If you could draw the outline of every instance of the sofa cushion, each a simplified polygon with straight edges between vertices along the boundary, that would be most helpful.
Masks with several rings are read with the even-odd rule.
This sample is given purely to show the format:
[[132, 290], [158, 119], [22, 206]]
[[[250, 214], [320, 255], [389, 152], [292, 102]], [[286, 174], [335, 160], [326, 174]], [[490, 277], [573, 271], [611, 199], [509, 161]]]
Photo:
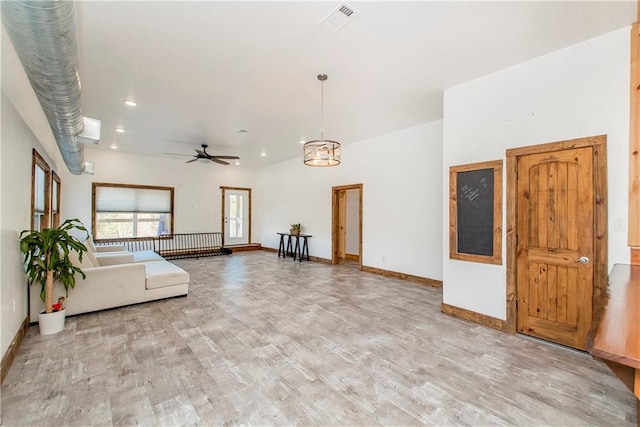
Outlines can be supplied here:
[[[93, 257], [88, 256], [91, 252], [84, 252], [83, 254], [82, 261], [79, 260], [78, 252], [74, 251], [69, 251], [69, 259], [73, 266], [81, 268], [81, 269], [90, 268], [98, 265], [97, 260]], [[94, 259], [96, 262], [95, 266], [93, 263]]]
[[85, 258], [90, 262], [92, 267], [95, 267], [100, 266], [100, 265], [95, 256], [93, 252], [89, 251], [87, 251], [83, 253], [83, 262]]
[[107, 252], [105, 253], [98, 253], [94, 254], [101, 267], [102, 266], [111, 265], [116, 265], [130, 263], [134, 263], [134, 255], [130, 252]]
[[153, 261], [144, 263], [146, 270], [146, 289], [152, 289], [188, 283], [190, 279], [189, 274], [179, 267], [167, 261]]
[[135, 251], [131, 252], [133, 255], [133, 262], [140, 262], [157, 261], [161, 261], [165, 259], [155, 252], [151, 250], [144, 250], [142, 251]]
[[89, 237], [83, 242], [87, 249], [89, 251], [93, 253], [97, 252], [95, 245], [91, 237]]

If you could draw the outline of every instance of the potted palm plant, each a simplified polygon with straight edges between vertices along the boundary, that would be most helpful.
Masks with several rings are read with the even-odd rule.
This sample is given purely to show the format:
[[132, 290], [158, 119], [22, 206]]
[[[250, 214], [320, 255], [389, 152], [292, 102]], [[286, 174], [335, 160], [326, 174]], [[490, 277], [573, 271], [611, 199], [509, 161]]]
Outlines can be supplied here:
[[77, 219], [68, 219], [57, 228], [47, 228], [41, 231], [29, 230], [22, 231], [20, 235], [20, 249], [24, 256], [25, 269], [28, 280], [28, 286], [38, 282], [41, 286], [40, 296], [45, 305], [45, 310], [39, 314], [39, 326], [41, 334], [46, 335], [58, 332], [64, 328], [65, 312], [62, 297], [54, 307], [53, 300], [53, 287], [55, 281], [59, 281], [63, 286], [67, 295], [70, 287], [74, 289], [76, 281], [75, 274], [80, 274], [83, 278], [87, 277], [80, 268], [73, 265], [68, 255], [73, 251], [77, 251], [79, 260], [82, 261], [82, 254], [88, 250], [81, 241], [69, 233], [74, 230], [82, 231], [89, 235], [83, 224]]

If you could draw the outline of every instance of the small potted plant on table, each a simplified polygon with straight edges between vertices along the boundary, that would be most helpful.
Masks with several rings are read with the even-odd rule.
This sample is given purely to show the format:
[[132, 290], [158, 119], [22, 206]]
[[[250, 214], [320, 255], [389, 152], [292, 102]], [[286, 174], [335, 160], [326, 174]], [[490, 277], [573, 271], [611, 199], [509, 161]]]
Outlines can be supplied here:
[[28, 285], [38, 283], [42, 286], [40, 295], [45, 305], [45, 310], [39, 314], [39, 325], [41, 334], [46, 335], [60, 332], [64, 327], [65, 316], [64, 297], [59, 298], [57, 304], [53, 304], [53, 287], [56, 280], [63, 284], [68, 298], [68, 290], [75, 287], [75, 273], [80, 274], [83, 278], [87, 277], [80, 268], [73, 265], [69, 257], [70, 252], [74, 251], [78, 252], [78, 258], [82, 262], [82, 254], [88, 250], [81, 241], [68, 232], [75, 230], [84, 231], [88, 235], [86, 228], [78, 219], [71, 219], [66, 221], [57, 228], [48, 228], [41, 231], [27, 230], [22, 231], [20, 235], [20, 249], [24, 256], [25, 269], [28, 280]]
[[296, 236], [300, 234], [302, 228], [300, 223], [295, 223], [290, 225], [290, 234]]

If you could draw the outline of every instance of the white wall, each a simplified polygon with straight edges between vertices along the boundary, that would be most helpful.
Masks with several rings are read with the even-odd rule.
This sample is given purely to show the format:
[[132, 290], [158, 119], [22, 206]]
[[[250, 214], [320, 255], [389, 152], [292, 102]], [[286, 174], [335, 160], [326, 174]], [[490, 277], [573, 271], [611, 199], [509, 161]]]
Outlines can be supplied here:
[[[447, 90], [444, 97], [443, 204], [443, 253], [448, 254], [448, 170], [450, 166], [505, 158], [505, 149], [602, 134], [607, 134], [609, 206], [609, 264], [629, 261], [629, 253], [626, 243], [626, 232], [615, 232], [613, 225], [616, 220], [627, 220], [629, 96], [629, 27], [535, 59]], [[452, 260], [445, 257], [443, 265], [444, 284], [443, 297], [445, 303], [501, 319], [506, 319], [506, 264], [499, 266]], [[503, 234], [503, 255], [506, 255], [506, 239]]]
[[[1, 305], [1, 347], [3, 356], [27, 315], [28, 306], [26, 277], [23, 268], [22, 256], [19, 250], [18, 236], [20, 231], [30, 228], [32, 157], [32, 149], [36, 148], [53, 170], [58, 170], [56, 165], [20, 116], [3, 91], [1, 97], [1, 119], [2, 123], [1, 134], [1, 187], [2, 203], [0, 218], [1, 237], [0, 241], [2, 266], [1, 273], [0, 299]], [[41, 292], [36, 286], [32, 286], [31, 292]], [[15, 310], [12, 306], [15, 300]]]
[[[32, 148], [36, 148], [51, 167], [58, 171], [64, 165], [47, 121], [10, 40], [2, 26], [1, 33], [1, 83], [2, 89], [0, 147], [0, 192], [2, 199], [0, 214], [0, 347], [3, 357], [27, 314], [27, 289], [26, 280], [22, 267], [22, 258], [18, 244], [18, 232], [30, 228]], [[12, 309], [14, 299], [16, 308]]]
[[347, 254], [359, 255], [359, 190], [355, 189], [346, 190], [346, 236], [345, 249]]
[[265, 247], [278, 248], [277, 232], [287, 230], [290, 223], [301, 222], [305, 233], [313, 235], [310, 241], [310, 255], [331, 259], [331, 186], [363, 183], [363, 265], [440, 280], [442, 276], [442, 212], [439, 202], [442, 198], [442, 121], [435, 121], [342, 146], [342, 164], [332, 168], [315, 168], [304, 166], [301, 157], [261, 168], [257, 172], [257, 179], [260, 241]]
[[[2, 233], [4, 220], [3, 219], [2, 210], [4, 205], [2, 202], [2, 195], [4, 194], [1, 183], [5, 181], [2, 178], [2, 172], [4, 169], [2, 165], [2, 145], [3, 147], [2, 139], [2, 127], [0, 124], [0, 181], [0, 206], [0, 260], [3, 259], [3, 240]], [[7, 333], [2, 330], [2, 325], [5, 323], [3, 319], [3, 313], [5, 312], [6, 308], [0, 303], [0, 355], [4, 356], [6, 352], [10, 342], [6, 346], [3, 340], [3, 336], [11, 334], [12, 330], [8, 328]], [[4, 301], [3, 294], [10, 293], [13, 286], [7, 291], [3, 293], [3, 289], [5, 281], [3, 275], [4, 269], [1, 261], [0, 262], [0, 301]], [[3, 103], [5, 98], [4, 94], [0, 94], [1, 97], [0, 102], [0, 119], [4, 109], [1, 104]], [[0, 420], [2, 415], [0, 407]]]
[[[232, 165], [226, 166], [209, 163], [205, 164], [198, 162], [187, 164], [182, 160], [173, 159], [156, 156], [145, 156], [88, 147], [85, 151], [85, 160], [95, 162], [95, 174], [76, 176], [66, 172], [62, 177], [62, 218], [79, 218], [90, 230], [91, 226], [91, 200], [92, 182], [100, 182], [164, 186], [174, 187], [174, 232], [179, 233], [221, 231], [221, 186], [255, 188], [255, 170]], [[257, 236], [256, 221], [257, 211], [253, 210], [252, 236]]]

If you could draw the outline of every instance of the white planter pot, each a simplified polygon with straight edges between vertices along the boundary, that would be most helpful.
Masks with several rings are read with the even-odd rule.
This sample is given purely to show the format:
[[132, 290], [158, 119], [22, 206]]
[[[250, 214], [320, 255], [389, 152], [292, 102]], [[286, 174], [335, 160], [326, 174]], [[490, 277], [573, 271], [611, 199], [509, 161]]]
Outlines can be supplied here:
[[39, 313], [39, 329], [41, 335], [48, 335], [58, 333], [64, 329], [65, 321], [66, 309], [64, 309], [59, 311], [50, 313], [48, 314], [43, 312]]

